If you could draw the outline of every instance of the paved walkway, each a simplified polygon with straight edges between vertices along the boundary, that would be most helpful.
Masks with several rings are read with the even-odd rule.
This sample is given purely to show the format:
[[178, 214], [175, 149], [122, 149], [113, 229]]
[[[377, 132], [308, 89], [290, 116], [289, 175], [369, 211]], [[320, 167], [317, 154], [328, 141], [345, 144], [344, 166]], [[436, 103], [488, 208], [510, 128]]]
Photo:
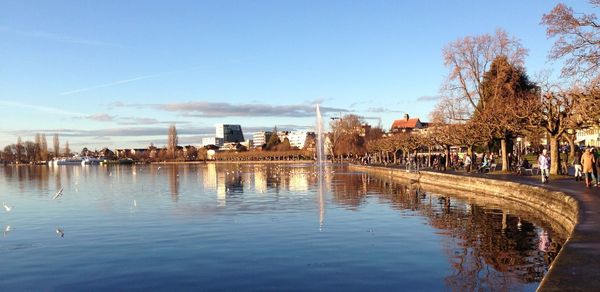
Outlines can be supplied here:
[[573, 177], [565, 178], [566, 177], [551, 178], [548, 185], [541, 184], [541, 176], [520, 176], [509, 174], [490, 173], [492, 174], [468, 173], [457, 171], [448, 171], [449, 174], [476, 176], [494, 179], [505, 180], [542, 187], [554, 191], [561, 191], [575, 198], [580, 204], [580, 220], [569, 240], [564, 245], [559, 256], [554, 262], [552, 268], [540, 286], [539, 291], [600, 291], [600, 187], [585, 188], [585, 182], [576, 182]]

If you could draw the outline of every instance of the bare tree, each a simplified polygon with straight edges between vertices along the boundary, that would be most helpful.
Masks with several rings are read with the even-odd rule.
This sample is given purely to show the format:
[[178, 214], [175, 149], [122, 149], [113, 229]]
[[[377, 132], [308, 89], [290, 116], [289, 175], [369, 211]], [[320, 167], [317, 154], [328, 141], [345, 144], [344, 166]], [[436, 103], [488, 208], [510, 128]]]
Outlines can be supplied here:
[[47, 161], [49, 156], [48, 153], [48, 148], [47, 141], [46, 137], [44, 133], [41, 134], [40, 148], [40, 152], [42, 160]]
[[[597, 79], [600, 72], [600, 24], [595, 14], [575, 13], [572, 8], [560, 3], [553, 8], [548, 14], [543, 15], [541, 23], [546, 26], [546, 33], [549, 38], [558, 37], [555, 42], [553, 47], [549, 54], [549, 58], [555, 60], [566, 58], [564, 67], [562, 71], [563, 76], [573, 77], [579, 73], [579, 77]], [[593, 7], [600, 8], [600, 0], [589, 0]]]
[[37, 148], [35, 160], [38, 161], [44, 160], [42, 158], [41, 150], [42, 138], [40, 133], [36, 133], [35, 137], [34, 142]]
[[53, 136], [53, 141], [54, 157], [59, 157], [60, 155], [60, 145], [59, 138], [58, 134], [55, 133]]
[[16, 158], [16, 162], [20, 163], [23, 158], [24, 152], [24, 148], [21, 137], [19, 136], [17, 140], [16, 146], [15, 148], [16, 152], [15, 154]]
[[364, 153], [364, 140], [361, 136], [363, 129], [363, 123], [360, 117], [356, 115], [350, 114], [330, 122], [331, 131], [329, 134], [329, 138], [331, 142], [330, 147], [330, 151], [333, 156], [352, 154], [359, 154], [354, 152], [360, 152]]
[[169, 128], [168, 133], [167, 148], [168, 154], [171, 159], [175, 159], [176, 158], [178, 142], [178, 137], [176, 127], [173, 123]]
[[457, 40], [447, 45], [443, 50], [444, 64], [451, 70], [445, 83], [442, 88], [444, 95], [460, 99], [464, 99], [467, 103], [471, 112], [477, 112], [482, 110], [486, 107], [487, 101], [483, 93], [482, 84], [484, 80], [484, 74], [488, 71], [494, 59], [499, 56], [505, 56], [510, 64], [521, 67], [524, 63], [524, 58], [527, 54], [527, 50], [522, 46], [519, 40], [508, 35], [504, 30], [498, 29], [494, 35], [486, 34], [475, 36], [468, 36]]
[[484, 79], [481, 85], [481, 90], [483, 95], [487, 101], [487, 106], [480, 111], [475, 113], [472, 119], [482, 128], [488, 127], [493, 139], [500, 140], [501, 144], [502, 162], [502, 171], [509, 171], [508, 148], [508, 141], [521, 132], [526, 126], [530, 124], [529, 120], [532, 116], [531, 109], [539, 109], [539, 87], [530, 82], [523, 67], [511, 64], [505, 56], [500, 55], [494, 59], [490, 68], [484, 75]]
[[71, 155], [71, 148], [70, 150], [68, 139], [65, 143], [65, 148], [64, 153], [66, 157], [67, 155], [67, 157]]
[[25, 153], [26, 161], [30, 163], [34, 162], [33, 163], [38, 161], [39, 155], [39, 146], [36, 142], [26, 141], [24, 144]]

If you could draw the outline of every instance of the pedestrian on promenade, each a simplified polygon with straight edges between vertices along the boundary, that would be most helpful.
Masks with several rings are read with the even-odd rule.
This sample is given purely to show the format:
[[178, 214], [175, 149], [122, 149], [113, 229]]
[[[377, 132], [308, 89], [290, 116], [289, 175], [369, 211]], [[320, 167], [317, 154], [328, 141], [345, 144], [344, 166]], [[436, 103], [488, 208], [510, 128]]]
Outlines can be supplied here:
[[543, 149], [542, 153], [539, 155], [538, 159], [538, 163], [539, 165], [542, 178], [542, 183], [547, 184], [548, 182], [550, 163], [550, 159], [547, 154], [547, 150]]
[[575, 180], [578, 181], [582, 180], [582, 170], [583, 170], [581, 162], [582, 155], [580, 151], [578, 150], [577, 150], [574, 156], [574, 158], [572, 162], [572, 164], [574, 167], [574, 172]]
[[441, 156], [440, 154], [440, 159], [439, 164], [440, 162], [440, 170], [444, 172], [446, 171], [446, 159], [447, 159], [445, 155], [443, 153]]
[[592, 153], [590, 148], [588, 148], [585, 153], [581, 156], [581, 162], [583, 170], [583, 174], [585, 175], [585, 179], [586, 185], [589, 188], [591, 185], [591, 176], [595, 167], [595, 159]]
[[471, 165], [472, 161], [471, 156], [467, 154], [465, 157], [464, 164], [465, 170], [468, 174], [471, 170]]
[[595, 186], [600, 186], [600, 172], [597, 170], [600, 168], [600, 164], [598, 150], [596, 150], [595, 147], [592, 151], [595, 161], [595, 167], [593, 167], [594, 174], [595, 180]]
[[[598, 156], [597, 151], [593, 146], [591, 149], [591, 153], [594, 158], [594, 166], [592, 167], [592, 171], [593, 177], [595, 181], [595, 186], [598, 186], [600, 178], [598, 176], [597, 165], [598, 167]], [[592, 181], [591, 183], [593, 184], [594, 182]]]

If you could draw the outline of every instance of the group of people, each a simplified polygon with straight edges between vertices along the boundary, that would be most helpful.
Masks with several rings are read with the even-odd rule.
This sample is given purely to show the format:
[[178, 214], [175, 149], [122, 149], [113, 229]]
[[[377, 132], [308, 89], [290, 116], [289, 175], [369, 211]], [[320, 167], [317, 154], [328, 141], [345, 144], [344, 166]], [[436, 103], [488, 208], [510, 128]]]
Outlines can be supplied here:
[[597, 187], [599, 184], [598, 167], [600, 167], [600, 159], [597, 158], [597, 154], [596, 149], [590, 147], [585, 150], [584, 154], [577, 150], [572, 163], [575, 169], [575, 179], [578, 181], [583, 180], [581, 176], [584, 176], [586, 185], [589, 189], [593, 184]]
[[[588, 147], [583, 153], [578, 150], [575, 154], [572, 163], [575, 171], [574, 175], [576, 181], [585, 180], [586, 185], [588, 188], [592, 186], [600, 186], [600, 178], [598, 174], [598, 168], [600, 168], [600, 159], [598, 159], [597, 151], [592, 147]], [[538, 158], [538, 162], [542, 179], [542, 183], [548, 184], [549, 171], [551, 162], [546, 149], [544, 149]]]
[[[494, 159], [493, 153], [489, 154], [483, 154], [481, 164], [477, 167], [477, 171], [480, 172], [484, 172], [489, 171], [490, 166], [494, 163]], [[469, 155], [465, 155], [463, 160], [463, 164], [464, 168], [467, 173], [471, 172], [472, 168], [475, 163], [473, 158]]]

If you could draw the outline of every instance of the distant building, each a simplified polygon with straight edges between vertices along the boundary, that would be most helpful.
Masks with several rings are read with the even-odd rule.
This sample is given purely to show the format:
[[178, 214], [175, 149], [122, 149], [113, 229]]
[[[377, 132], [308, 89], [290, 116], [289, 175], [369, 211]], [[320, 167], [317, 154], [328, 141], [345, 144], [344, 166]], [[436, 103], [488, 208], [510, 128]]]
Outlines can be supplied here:
[[254, 141], [252, 139], [248, 139], [250, 140], [247, 140], [241, 143], [240, 144], [248, 149], [253, 148], [254, 146]]
[[255, 132], [253, 135], [253, 143], [255, 147], [261, 147], [269, 141], [273, 132], [267, 131], [261, 131], [259, 132]]
[[591, 146], [596, 147], [600, 146], [600, 128], [598, 127], [590, 127], [592, 128], [578, 129], [576, 132], [576, 143], [582, 146]]
[[223, 138], [211, 137], [206, 137], [202, 138], [202, 146], [214, 145], [217, 146], [223, 146], [224, 142], [224, 140]]
[[295, 147], [300, 149], [304, 148], [307, 138], [311, 133], [312, 132], [302, 131], [290, 131], [292, 132], [288, 132], [287, 137], [290, 143], [290, 147]]
[[245, 141], [243, 134], [242, 129], [240, 125], [228, 124], [217, 124], [216, 127], [216, 138], [222, 138], [224, 143], [237, 143]]
[[421, 122], [418, 118], [410, 118], [408, 114], [405, 114], [403, 119], [395, 120], [392, 125], [390, 131], [394, 133], [405, 132], [412, 132], [416, 130], [418, 130], [425, 129], [426, 125], [426, 124]]

